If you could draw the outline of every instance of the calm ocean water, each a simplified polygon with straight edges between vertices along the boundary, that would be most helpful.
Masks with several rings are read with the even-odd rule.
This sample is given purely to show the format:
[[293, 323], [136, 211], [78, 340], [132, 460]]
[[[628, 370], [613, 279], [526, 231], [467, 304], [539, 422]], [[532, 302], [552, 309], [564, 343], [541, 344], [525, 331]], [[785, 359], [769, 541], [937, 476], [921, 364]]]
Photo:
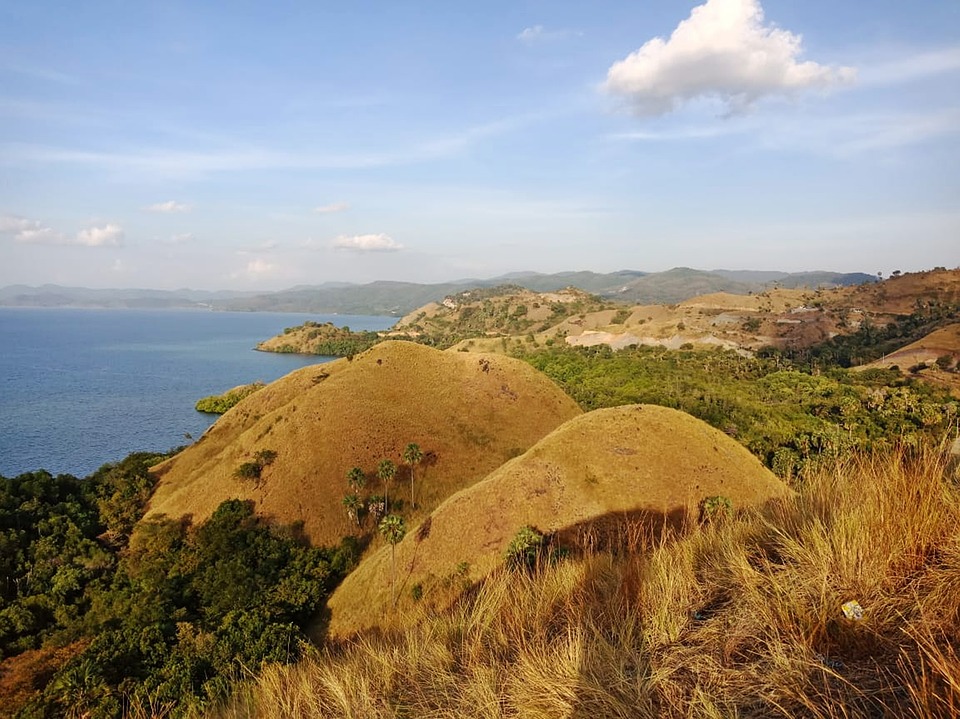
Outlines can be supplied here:
[[0, 475], [9, 477], [37, 469], [85, 476], [104, 464], [141, 450], [165, 450], [187, 443], [186, 433], [196, 438], [217, 418], [192, 409], [198, 398], [257, 380], [269, 382], [297, 368], [329, 360], [325, 358], [257, 352], [252, 349], [257, 342], [309, 319], [368, 330], [387, 329], [396, 318], [363, 316], [217, 312], [182, 310], [113, 310], [0, 308]]

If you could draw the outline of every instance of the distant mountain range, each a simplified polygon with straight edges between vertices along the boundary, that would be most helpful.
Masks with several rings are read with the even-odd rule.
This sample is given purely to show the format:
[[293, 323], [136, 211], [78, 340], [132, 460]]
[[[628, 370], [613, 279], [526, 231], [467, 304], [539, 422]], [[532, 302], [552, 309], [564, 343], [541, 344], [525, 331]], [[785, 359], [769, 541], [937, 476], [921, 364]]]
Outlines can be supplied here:
[[512, 273], [489, 279], [465, 279], [435, 284], [380, 281], [364, 284], [330, 282], [314, 286], [299, 286], [275, 292], [120, 289], [93, 289], [47, 285], [36, 287], [17, 285], [0, 288], [0, 306], [37, 307], [148, 308], [191, 308], [220, 310], [392, 315], [401, 316], [431, 301], [440, 301], [446, 296], [474, 288], [510, 284], [541, 292], [557, 290], [572, 286], [597, 295], [631, 304], [675, 303], [698, 295], [722, 291], [742, 294], [761, 291], [770, 287], [829, 287], [855, 285], [876, 281], [875, 275], [863, 273], [748, 271], [713, 270], [705, 271], [686, 268], [675, 268], [667, 271], [654, 273], [626, 270], [609, 273], [583, 271], [548, 274], [529, 272]]

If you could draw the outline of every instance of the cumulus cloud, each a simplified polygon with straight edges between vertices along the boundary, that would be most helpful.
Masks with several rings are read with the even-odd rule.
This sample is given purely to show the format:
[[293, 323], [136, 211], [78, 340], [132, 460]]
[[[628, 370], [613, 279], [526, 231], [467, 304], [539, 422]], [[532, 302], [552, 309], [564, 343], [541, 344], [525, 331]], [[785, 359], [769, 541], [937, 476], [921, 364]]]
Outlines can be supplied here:
[[115, 246], [123, 245], [124, 231], [120, 226], [112, 223], [99, 227], [93, 227], [82, 230], [72, 237], [43, 224], [39, 221], [11, 215], [2, 215], [0, 219], [0, 234], [12, 236], [15, 242], [26, 244], [49, 245], [76, 245], [92, 247]]
[[701, 99], [718, 99], [731, 111], [743, 110], [763, 97], [788, 94], [804, 89], [825, 88], [853, 81], [857, 70], [849, 67], [829, 67], [810, 61], [800, 61], [802, 37], [765, 22], [760, 0], [708, 0], [703, 4], [693, 9], [690, 16], [679, 24], [668, 39], [657, 37], [646, 42], [639, 49], [610, 67], [603, 88], [608, 93], [624, 96], [637, 114], [650, 116], [665, 114], [691, 101]]
[[20, 242], [29, 241], [23, 238], [45, 230], [50, 230], [50, 228], [45, 227], [38, 221], [11, 215], [0, 215], [0, 234], [13, 236], [16, 241]]
[[320, 214], [329, 214], [341, 212], [349, 209], [349, 205], [344, 202], [337, 202], [326, 205], [315, 207], [313, 211]]
[[93, 227], [80, 231], [76, 237], [75, 244], [92, 247], [115, 246], [119, 246], [123, 244], [124, 233], [123, 229], [118, 225], [112, 223], [99, 227]]
[[259, 276], [271, 273], [275, 270], [275, 265], [263, 259], [259, 258], [248, 262], [246, 269], [247, 274], [254, 276]]
[[0, 215], [0, 234], [12, 237], [15, 242], [26, 244], [69, 244], [69, 238], [50, 227], [43, 224], [39, 221], [13, 215]]
[[403, 250], [403, 245], [398, 243], [388, 235], [383, 233], [350, 236], [342, 235], [335, 239], [333, 245], [335, 249], [359, 252], [389, 252]]
[[25, 244], [38, 244], [53, 245], [74, 244], [68, 237], [50, 227], [37, 225], [37, 227], [26, 228], [14, 234], [14, 241]]
[[277, 265], [262, 258], [255, 258], [248, 261], [243, 268], [233, 272], [228, 276], [232, 279], [236, 279], [259, 280], [269, 276], [276, 275], [279, 269]]
[[150, 212], [166, 214], [183, 213], [192, 210], [191, 205], [183, 203], [179, 203], [173, 200], [157, 203], [144, 208], [146, 211]]

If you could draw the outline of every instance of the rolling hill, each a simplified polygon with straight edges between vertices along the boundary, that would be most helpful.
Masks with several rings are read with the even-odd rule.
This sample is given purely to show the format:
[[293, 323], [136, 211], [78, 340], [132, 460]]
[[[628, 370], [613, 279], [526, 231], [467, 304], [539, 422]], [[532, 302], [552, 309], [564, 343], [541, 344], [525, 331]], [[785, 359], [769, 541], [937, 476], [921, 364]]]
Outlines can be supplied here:
[[[367, 492], [385, 493], [374, 475], [379, 461], [388, 458], [401, 465], [400, 453], [409, 442], [418, 443], [427, 457], [418, 473], [417, 504], [427, 513], [448, 496], [480, 479], [510, 458], [519, 455], [559, 425], [580, 413], [576, 404], [545, 376], [518, 360], [496, 356], [446, 352], [407, 342], [385, 342], [352, 359], [300, 369], [254, 393], [227, 412], [194, 444], [154, 469], [160, 479], [147, 516], [192, 516], [194, 520], [205, 519], [225, 498], [253, 499], [258, 514], [279, 523], [302, 522], [305, 534], [314, 544], [329, 545], [358, 530], [340, 503], [348, 491], [346, 473], [357, 465], [367, 473]], [[266, 452], [276, 454], [258, 480], [237, 478], [234, 473]], [[389, 493], [394, 497], [409, 497], [407, 476], [402, 470]]]
[[[365, 559], [329, 599], [331, 635], [340, 636], [385, 623], [410, 621], [417, 614], [412, 605], [427, 611], [451, 599], [450, 583], [479, 580], [502, 565], [506, 548], [519, 529], [529, 525], [545, 533], [560, 533], [562, 544], [575, 547], [585, 541], [616, 539], [638, 519], [652, 528], [696, 515], [700, 501], [719, 494], [730, 499], [735, 507], [755, 505], [792, 492], [741, 445], [723, 433], [682, 412], [652, 405], [634, 405], [594, 411], [569, 420], [522, 455], [492, 472], [486, 479], [450, 497], [396, 546], [398, 610], [391, 616], [391, 549], [387, 546]], [[410, 595], [416, 585], [422, 593], [422, 604], [414, 605]]]

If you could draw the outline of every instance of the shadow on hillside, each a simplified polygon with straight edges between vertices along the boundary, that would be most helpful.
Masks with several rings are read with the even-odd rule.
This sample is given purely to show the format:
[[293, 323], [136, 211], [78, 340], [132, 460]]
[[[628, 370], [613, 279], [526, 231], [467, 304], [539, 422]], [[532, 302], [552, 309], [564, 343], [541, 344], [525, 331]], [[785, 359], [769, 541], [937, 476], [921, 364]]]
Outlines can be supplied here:
[[[626, 638], [617, 636], [617, 619], [609, 613], [631, 606], [639, 577], [634, 575], [640, 565], [630, 561], [625, 574], [609, 572], [609, 563], [586, 561], [579, 585], [585, 605], [578, 620], [582, 632], [574, 632], [593, 645], [582, 652], [577, 672], [575, 695], [569, 700], [567, 716], [571, 719], [590, 719], [615, 713], [621, 716], [625, 710], [639, 719], [659, 717], [661, 697], [644, 689], [650, 669], [639, 651], [632, 652], [620, 643]], [[554, 533], [550, 539], [551, 546], [569, 556], [581, 559], [604, 556], [630, 557], [640, 555], [681, 538], [699, 521], [698, 515], [684, 506], [665, 512], [648, 509], [607, 513], [596, 518], [566, 527]], [[601, 637], [596, 634], [600, 626], [608, 626]], [[622, 603], [614, 598], [620, 596]]]
[[644, 509], [609, 513], [560, 529], [551, 535], [550, 544], [574, 556], [585, 556], [591, 554], [608, 553], [617, 555], [637, 553], [675, 537], [689, 526], [689, 522], [695, 519], [683, 506], [667, 512]]

